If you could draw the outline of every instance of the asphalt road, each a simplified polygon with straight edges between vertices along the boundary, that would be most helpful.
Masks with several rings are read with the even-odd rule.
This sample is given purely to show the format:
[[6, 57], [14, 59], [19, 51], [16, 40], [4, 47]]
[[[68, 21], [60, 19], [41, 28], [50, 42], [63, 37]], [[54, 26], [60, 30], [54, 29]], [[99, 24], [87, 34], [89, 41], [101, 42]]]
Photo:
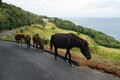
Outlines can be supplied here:
[[0, 41], [0, 80], [119, 80], [118, 78], [112, 75], [96, 70], [85, 67], [69, 67], [69, 63], [65, 63], [63, 59], [58, 58], [58, 60], [55, 60], [53, 55], [50, 54], [46, 52], [42, 52], [32, 48], [30, 49], [25, 48], [27, 47], [20, 45], [22, 46], [17, 46], [16, 44], [12, 42], [8, 42]]

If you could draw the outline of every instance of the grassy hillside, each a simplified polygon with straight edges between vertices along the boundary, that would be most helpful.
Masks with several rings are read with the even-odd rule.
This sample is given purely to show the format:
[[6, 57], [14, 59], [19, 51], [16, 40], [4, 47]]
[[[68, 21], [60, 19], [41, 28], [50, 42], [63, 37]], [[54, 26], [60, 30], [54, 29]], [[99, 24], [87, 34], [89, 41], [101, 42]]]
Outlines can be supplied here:
[[51, 21], [49, 22], [52, 22], [58, 27], [62, 29], [68, 30], [72, 30], [77, 32], [78, 34], [83, 33], [81, 34], [85, 34], [89, 36], [94, 39], [95, 42], [101, 45], [108, 47], [115, 48], [119, 48], [120, 50], [120, 41], [116, 40], [112, 37], [105, 34], [101, 32], [93, 30], [89, 28], [86, 28], [82, 26], [76, 25], [70, 21], [66, 20], [64, 20], [57, 18], [47, 18]]
[[45, 25], [44, 21], [42, 20], [45, 18], [46, 18], [51, 22], [55, 24], [58, 28], [67, 30], [71, 30], [77, 32], [77, 34], [83, 34], [87, 35], [93, 39], [94, 39], [95, 42], [103, 46], [114, 48], [119, 48], [120, 50], [120, 41], [115, 40], [114, 38], [107, 35], [101, 32], [96, 31], [88, 28], [86, 28], [82, 26], [76, 25], [70, 21], [66, 20], [64, 20], [57, 18], [53, 18], [45, 16], [39, 16], [35, 14], [29, 12], [21, 9], [20, 7], [17, 7], [13, 5], [5, 3], [2, 3], [0, 6], [0, 31], [8, 29], [13, 29], [19, 27], [28, 25], [29, 27], [32, 24], [38, 24]]
[[[110, 48], [104, 47], [98, 44], [90, 37], [86, 35], [82, 34], [81, 34], [78, 36], [88, 41], [90, 49], [91, 52], [93, 57], [92, 59], [94, 62], [94, 60], [99, 62], [108, 64], [116, 67], [120, 69], [120, 49]], [[23, 34], [30, 34], [31, 36], [31, 37], [36, 33], [38, 33], [42, 38], [46, 38], [46, 39], [50, 40], [51, 35], [57, 33], [73, 33], [77, 35], [78, 35], [77, 32], [72, 31], [68, 30], [59, 29], [59, 28], [54, 25], [56, 24], [51, 23], [47, 23], [44, 29], [41, 25], [32, 25], [28, 27], [24, 28], [24, 27], [20, 29], [17, 29], [17, 31], [21, 32], [22, 29]], [[73, 54], [77, 55], [77, 56], [81, 57], [85, 58], [84, 57], [81, 53], [80, 55], [80, 50], [77, 48], [73, 48], [71, 52]], [[3, 38], [6, 40], [12, 40], [10, 39], [14, 40], [14, 36], [7, 36]], [[47, 45], [49, 46], [49, 42]]]
[[[76, 25], [73, 23], [69, 21], [56, 18], [51, 18], [44, 16], [39, 16], [35, 14], [25, 11], [20, 8], [10, 4], [2, 3], [4, 4], [0, 5], [0, 31], [2, 30], [18, 28], [17, 31], [20, 33], [26, 34], [30, 34], [32, 38], [32, 36], [37, 33], [44, 39], [48, 40], [49, 41], [52, 34], [59, 33], [73, 33], [86, 40], [91, 45], [89, 45], [91, 53], [92, 53], [92, 61], [97, 61], [106, 64], [108, 64], [120, 69], [120, 42], [111, 37], [104, 34], [105, 33], [100, 32], [87, 28], [86, 28], [82, 26]], [[73, 48], [71, 52], [73, 54], [79, 57], [84, 57], [81, 53], [80, 55], [80, 50], [77, 48]], [[14, 35], [7, 35], [7, 36], [1, 39], [5, 40], [14, 40]], [[49, 19], [50, 22], [53, 22], [51, 23], [47, 23], [46, 26], [43, 27], [42, 25], [45, 25], [42, 19], [45, 18]], [[21, 26], [26, 26], [26, 27], [21, 27]], [[36, 25], [31, 25], [31, 24], [35, 24]], [[49, 46], [49, 43], [46, 45]], [[108, 47], [112, 47], [113, 48], [108, 48]], [[117, 48], [119, 49], [114, 49]], [[25, 25], [29, 25], [27, 26]], [[107, 47], [104, 47], [105, 46]]]
[[43, 20], [42, 20], [41, 16], [39, 16], [35, 14], [31, 13], [27, 11], [22, 10], [20, 7], [17, 7], [13, 5], [5, 3], [1, 3], [3, 4], [0, 4], [0, 31], [8, 29], [10, 30], [15, 28], [27, 25], [30, 25], [34, 23], [34, 24], [39, 23], [40, 24], [44, 24]]

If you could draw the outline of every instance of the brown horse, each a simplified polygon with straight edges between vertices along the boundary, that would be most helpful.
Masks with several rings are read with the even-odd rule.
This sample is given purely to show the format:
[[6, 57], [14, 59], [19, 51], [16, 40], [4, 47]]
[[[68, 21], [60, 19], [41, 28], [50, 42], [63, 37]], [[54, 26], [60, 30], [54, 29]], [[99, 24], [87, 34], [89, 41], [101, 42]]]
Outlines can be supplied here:
[[52, 50], [54, 44], [55, 59], [57, 59], [58, 54], [57, 49], [59, 48], [66, 49], [67, 50], [65, 56], [65, 62], [67, 58], [67, 55], [69, 55], [69, 60], [68, 60], [70, 64], [71, 67], [71, 58], [70, 49], [74, 48], [72, 47], [76, 47], [80, 48], [82, 53], [88, 60], [91, 59], [91, 55], [89, 49], [87, 41], [86, 41], [71, 33], [66, 34], [59, 33], [55, 34], [51, 36], [50, 45], [50, 49]]
[[44, 50], [44, 44], [42, 40], [39, 36], [39, 34], [35, 34], [32, 39], [33, 39], [33, 47], [36, 47], [37, 50], [39, 45], [39, 50], [40, 48], [43, 52]]
[[24, 35], [24, 39], [27, 46], [27, 48], [31, 48], [30, 47], [31, 38], [30, 35], [26, 35], [25, 37]]
[[23, 38], [24, 40], [24, 34], [16, 34], [15, 36], [16, 44], [19, 45], [20, 41], [21, 43]]

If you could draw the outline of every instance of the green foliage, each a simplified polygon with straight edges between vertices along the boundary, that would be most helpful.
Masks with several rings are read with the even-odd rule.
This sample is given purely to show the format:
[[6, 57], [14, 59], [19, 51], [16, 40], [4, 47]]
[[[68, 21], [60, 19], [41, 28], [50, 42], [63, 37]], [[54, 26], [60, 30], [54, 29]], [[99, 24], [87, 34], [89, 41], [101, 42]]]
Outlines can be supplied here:
[[72, 30], [76, 31], [75, 25], [76, 26], [75, 24], [67, 20], [64, 20], [56, 18], [52, 18], [50, 19], [49, 20], [49, 21], [55, 23], [56, 26], [62, 29]]
[[2, 4], [2, 0], [0, 0], [0, 6]]
[[10, 30], [15, 28], [18, 27], [25, 26], [26, 25], [30, 26], [32, 24], [39, 24], [44, 25], [44, 21], [42, 20], [41, 16], [36, 15], [32, 13], [25, 11], [20, 8], [10, 4], [4, 3], [3, 2], [0, 6], [0, 22], [1, 26], [0, 24], [0, 30], [10, 29]]
[[23, 29], [20, 29], [20, 32], [23, 33], [24, 32]]
[[97, 43], [104, 46], [109, 47], [116, 48], [120, 48], [120, 42], [114, 39], [114, 38], [107, 35], [101, 32], [96, 31], [88, 28], [86, 28], [82, 26], [76, 25], [73, 23], [67, 20], [64, 20], [56, 18], [49, 18], [49, 21], [55, 23], [56, 26], [63, 29], [76, 31], [79, 36], [79, 33], [82, 33], [87, 35], [94, 39], [96, 43]]
[[21, 28], [20, 29], [21, 34], [22, 33], [28, 30], [28, 27], [26, 26]]
[[80, 32], [77, 32], [77, 35], [80, 35]]
[[13, 35], [6, 35], [5, 37], [1, 38], [0, 39], [3, 40], [14, 41], [15, 41], [15, 39]]
[[55, 27], [51, 27], [51, 30], [55, 30], [56, 28]]
[[47, 45], [48, 44], [50, 40], [49, 39], [44, 37], [42, 40], [45, 45]]

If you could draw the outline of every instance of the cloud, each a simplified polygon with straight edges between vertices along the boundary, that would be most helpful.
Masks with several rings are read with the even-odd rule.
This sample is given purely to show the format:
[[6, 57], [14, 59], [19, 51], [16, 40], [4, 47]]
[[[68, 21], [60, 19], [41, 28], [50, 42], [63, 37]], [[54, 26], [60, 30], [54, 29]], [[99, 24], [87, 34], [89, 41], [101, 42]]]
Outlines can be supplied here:
[[84, 17], [88, 16], [89, 17], [97, 16], [99, 17], [104, 16], [102, 17], [107, 16], [109, 17], [114, 16], [119, 16], [120, 18], [120, 7], [119, 3], [120, 5], [120, 0], [2, 0], [5, 2], [13, 4], [22, 8], [28, 11], [30, 11], [37, 14], [51, 16], [80, 16]]

